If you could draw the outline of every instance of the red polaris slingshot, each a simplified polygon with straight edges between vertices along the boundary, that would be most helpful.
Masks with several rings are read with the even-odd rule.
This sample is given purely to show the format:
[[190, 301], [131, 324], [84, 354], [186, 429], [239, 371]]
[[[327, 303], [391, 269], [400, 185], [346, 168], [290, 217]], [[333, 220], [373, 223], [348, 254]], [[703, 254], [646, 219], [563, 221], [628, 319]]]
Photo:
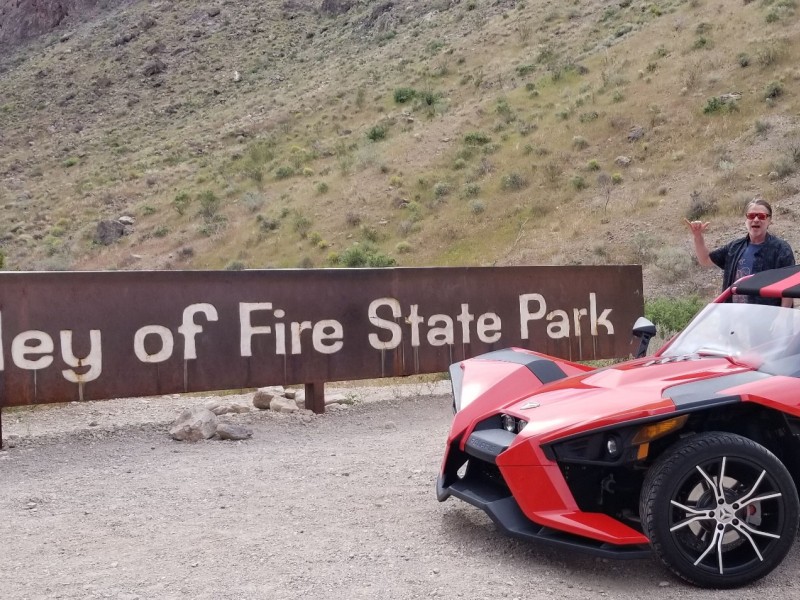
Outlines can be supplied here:
[[655, 554], [670, 570], [688, 582], [702, 587], [729, 588], [742, 586], [771, 572], [788, 553], [797, 533], [800, 508], [797, 489], [800, 482], [800, 310], [729, 301], [732, 294], [770, 298], [800, 298], [799, 266], [768, 271], [740, 280], [700, 312], [683, 331], [652, 356], [643, 356], [656, 328], [644, 318], [637, 321], [633, 334], [640, 338], [639, 358], [599, 370], [519, 348], [495, 351], [450, 366], [455, 414], [437, 484], [437, 499], [459, 498], [485, 511], [502, 531], [517, 537], [616, 558], [641, 558]]

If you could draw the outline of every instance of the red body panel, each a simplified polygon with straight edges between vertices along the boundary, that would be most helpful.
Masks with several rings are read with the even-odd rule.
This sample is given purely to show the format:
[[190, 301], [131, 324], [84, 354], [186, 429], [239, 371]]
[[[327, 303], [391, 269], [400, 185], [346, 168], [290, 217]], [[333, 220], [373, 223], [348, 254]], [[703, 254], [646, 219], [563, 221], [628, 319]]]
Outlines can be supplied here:
[[[748, 367], [736, 364], [725, 358], [705, 358], [701, 360], [660, 360], [650, 357], [586, 373], [585, 367], [553, 359], [566, 373], [569, 368], [569, 377], [543, 385], [525, 365], [508, 362], [474, 359], [460, 363], [463, 370], [462, 390], [467, 390], [469, 404], [455, 416], [448, 442], [459, 439], [461, 450], [478, 422], [498, 413], [510, 414], [529, 423], [509, 447], [497, 456], [496, 463], [524, 515], [537, 524], [616, 545], [642, 544], [648, 541], [643, 534], [605, 514], [580, 512], [558, 465], [545, 456], [542, 445], [570, 436], [623, 422], [672, 413], [676, 407], [669, 397], [669, 388], [681, 384], [750, 371]], [[779, 382], [771, 383], [774, 378], [744, 387], [753, 392], [757, 389], [763, 393], [756, 401], [767, 404], [766, 397], [781, 397]], [[784, 400], [793, 404], [792, 412], [800, 415], [800, 398], [787, 395]]]

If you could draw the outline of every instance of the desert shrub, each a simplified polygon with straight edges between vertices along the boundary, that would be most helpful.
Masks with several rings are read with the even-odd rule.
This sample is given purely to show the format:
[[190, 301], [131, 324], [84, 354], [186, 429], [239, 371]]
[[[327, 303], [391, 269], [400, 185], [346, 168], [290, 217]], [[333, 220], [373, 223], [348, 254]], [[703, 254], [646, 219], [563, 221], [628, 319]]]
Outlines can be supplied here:
[[182, 216], [185, 212], [192, 200], [188, 192], [178, 192], [172, 200], [172, 206], [178, 214]]
[[705, 302], [695, 295], [681, 298], [653, 298], [645, 301], [645, 317], [654, 323], [661, 331], [662, 336], [666, 337], [683, 329], [688, 323], [704, 306]]
[[532, 64], [527, 64], [525, 65], [520, 65], [516, 67], [516, 71], [519, 76], [523, 77], [528, 75], [534, 72], [536, 68], [536, 66]]
[[745, 68], [749, 66], [751, 62], [751, 58], [750, 58], [749, 54], [745, 53], [746, 52], [742, 52], [737, 55], [737, 61], [740, 67]]
[[790, 157], [781, 157], [781, 158], [773, 162], [770, 169], [781, 179], [789, 176], [795, 173], [797, 169], [797, 162]]
[[265, 201], [264, 195], [256, 192], [248, 192], [243, 195], [242, 201], [245, 206], [250, 212], [254, 213], [261, 209]]
[[588, 185], [583, 177], [579, 175], [574, 175], [570, 180], [571, 185], [578, 191], [585, 189]]
[[612, 184], [617, 185], [621, 184], [622, 183], [624, 179], [621, 173], [617, 172], [616, 172], [611, 175], [611, 180]]
[[528, 182], [526, 178], [517, 172], [513, 172], [503, 176], [501, 179], [501, 187], [503, 190], [514, 191], [520, 190], [525, 188], [528, 186]]
[[433, 187], [433, 192], [435, 197], [440, 198], [449, 195], [451, 191], [451, 186], [446, 182], [437, 182]]
[[698, 220], [704, 216], [713, 214], [717, 212], [718, 207], [716, 198], [709, 198], [705, 197], [699, 192], [695, 190], [690, 195], [690, 202], [686, 212], [686, 218], [690, 220]]
[[323, 181], [324, 182], [319, 182], [316, 186], [316, 190], [318, 194], [324, 194], [328, 192], [329, 191], [329, 187], [327, 183]]
[[474, 183], [469, 183], [464, 186], [463, 193], [465, 197], [471, 198], [476, 196], [480, 194], [481, 189], [479, 185]]
[[345, 216], [345, 221], [348, 226], [352, 227], [356, 227], [360, 225], [362, 221], [362, 217], [357, 213], [352, 212], [348, 212]]
[[362, 225], [360, 229], [360, 234], [363, 239], [369, 242], [375, 243], [379, 241], [382, 237], [379, 231], [374, 227], [366, 225]]
[[587, 148], [589, 145], [588, 141], [582, 136], [573, 136], [572, 140], [572, 144], [575, 149], [580, 150]]
[[360, 244], [356, 242], [350, 247], [338, 254], [333, 254], [329, 257], [329, 261], [332, 265], [351, 268], [366, 267], [378, 268], [379, 267], [388, 267], [396, 265], [395, 259], [380, 252], [376, 247], [369, 243]]
[[485, 205], [482, 201], [478, 200], [472, 200], [469, 205], [470, 212], [474, 215], [478, 215], [484, 213], [486, 209]]
[[470, 132], [465, 135], [464, 140], [466, 144], [474, 146], [487, 144], [491, 142], [491, 138], [487, 135], [481, 132]]
[[260, 214], [256, 216], [256, 221], [259, 227], [259, 230], [264, 233], [271, 231], [277, 230], [280, 225], [280, 221], [276, 219], [264, 216]]
[[216, 215], [219, 210], [221, 202], [218, 196], [212, 190], [207, 190], [198, 194], [198, 200], [200, 204], [200, 209], [198, 214], [205, 219], [211, 219]]
[[5, 257], [6, 259], [4, 252], [0, 251], [0, 269], [4, 269], [5, 267]]
[[783, 94], [784, 90], [783, 86], [780, 82], [776, 81], [772, 81], [766, 86], [764, 94], [764, 98], [767, 100], [773, 100], [777, 98]]
[[764, 121], [759, 119], [757, 119], [754, 124], [754, 129], [758, 135], [765, 135], [772, 129], [772, 125], [768, 121]]
[[601, 167], [600, 168], [599, 162], [595, 159], [591, 159], [593, 160], [588, 161], [587, 166], [588, 167], [586, 167], [588, 171], [599, 171]]
[[367, 130], [366, 136], [370, 141], [376, 142], [382, 140], [386, 138], [387, 130], [386, 125], [376, 125]]
[[309, 233], [312, 223], [310, 219], [301, 213], [297, 212], [294, 216], [292, 223], [292, 228], [294, 232], [298, 234], [301, 238], [305, 239]]
[[287, 165], [279, 166], [275, 171], [275, 178], [280, 180], [285, 179], [291, 177], [295, 174], [295, 170], [291, 166]]
[[709, 114], [717, 112], [723, 110], [724, 104], [719, 97], [714, 96], [708, 99], [703, 109], [703, 114]]
[[164, 225], [159, 225], [153, 232], [153, 236], [158, 238], [162, 238], [168, 235], [170, 230], [168, 226]]
[[235, 260], [228, 263], [224, 268], [228, 271], [241, 271], [246, 269], [247, 265], [243, 262], [238, 260]]
[[213, 217], [205, 219], [204, 223], [198, 228], [198, 233], [206, 237], [210, 237], [223, 231], [227, 226], [227, 220], [224, 216], [216, 214]]
[[397, 243], [395, 247], [395, 251], [399, 254], [405, 254], [410, 253], [413, 249], [412, 245], [404, 240]]
[[417, 93], [413, 88], [404, 87], [395, 89], [394, 94], [394, 101], [399, 104], [403, 104], [412, 100], [416, 97]]

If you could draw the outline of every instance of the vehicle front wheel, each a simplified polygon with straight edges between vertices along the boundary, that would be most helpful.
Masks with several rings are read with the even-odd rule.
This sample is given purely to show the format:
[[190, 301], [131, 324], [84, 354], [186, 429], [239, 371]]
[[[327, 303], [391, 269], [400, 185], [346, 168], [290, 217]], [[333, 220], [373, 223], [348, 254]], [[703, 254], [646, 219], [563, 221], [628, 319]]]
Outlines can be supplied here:
[[662, 455], [647, 474], [640, 497], [640, 514], [644, 531], [659, 559], [678, 576], [693, 584], [704, 587], [727, 588], [742, 586], [769, 573], [782, 561], [791, 547], [797, 531], [800, 504], [793, 480], [785, 466], [767, 449], [752, 440], [731, 433], [707, 432], [680, 441]]

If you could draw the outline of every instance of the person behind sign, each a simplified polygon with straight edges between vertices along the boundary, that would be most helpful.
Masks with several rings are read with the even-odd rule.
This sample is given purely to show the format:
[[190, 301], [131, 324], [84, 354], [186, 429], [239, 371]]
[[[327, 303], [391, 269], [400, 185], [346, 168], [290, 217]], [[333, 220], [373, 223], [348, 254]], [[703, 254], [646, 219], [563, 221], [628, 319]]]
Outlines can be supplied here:
[[[734, 240], [719, 248], [709, 251], [704, 240], [704, 234], [710, 222], [684, 220], [692, 234], [696, 256], [699, 264], [705, 267], [717, 266], [723, 270], [723, 291], [741, 277], [771, 269], [795, 265], [794, 252], [787, 242], [769, 233], [768, 229], [772, 222], [772, 206], [766, 201], [756, 197], [748, 203], [745, 209], [745, 224], [748, 235]], [[793, 307], [793, 298], [765, 298], [734, 295], [731, 301]]]

